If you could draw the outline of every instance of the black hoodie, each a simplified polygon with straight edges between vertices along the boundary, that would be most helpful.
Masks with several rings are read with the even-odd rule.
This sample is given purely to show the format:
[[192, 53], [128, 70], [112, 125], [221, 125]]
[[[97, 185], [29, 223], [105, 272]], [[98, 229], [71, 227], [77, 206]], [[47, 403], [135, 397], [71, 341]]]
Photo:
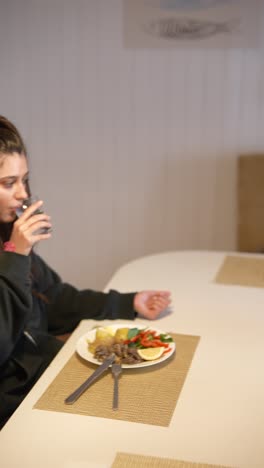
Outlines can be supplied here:
[[0, 252], [0, 429], [18, 406], [59, 350], [63, 344], [55, 335], [71, 332], [82, 319], [94, 319], [99, 320], [120, 318], [133, 320], [136, 314], [133, 308], [134, 293], [122, 294], [112, 290], [108, 293], [97, 292], [89, 289], [79, 290], [67, 283], [63, 283], [58, 275], [35, 253], [26, 256], [10, 252]]

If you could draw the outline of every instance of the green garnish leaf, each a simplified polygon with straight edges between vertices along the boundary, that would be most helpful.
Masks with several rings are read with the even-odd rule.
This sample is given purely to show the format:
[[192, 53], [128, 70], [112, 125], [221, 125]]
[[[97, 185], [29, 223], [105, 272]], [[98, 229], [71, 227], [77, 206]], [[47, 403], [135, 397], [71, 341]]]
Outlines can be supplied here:
[[132, 328], [130, 329], [129, 329], [127, 337], [127, 339], [130, 339], [134, 337], [139, 334], [139, 329], [137, 328]]
[[173, 338], [169, 335], [165, 334], [161, 334], [160, 337], [160, 341], [165, 342], [173, 342]]

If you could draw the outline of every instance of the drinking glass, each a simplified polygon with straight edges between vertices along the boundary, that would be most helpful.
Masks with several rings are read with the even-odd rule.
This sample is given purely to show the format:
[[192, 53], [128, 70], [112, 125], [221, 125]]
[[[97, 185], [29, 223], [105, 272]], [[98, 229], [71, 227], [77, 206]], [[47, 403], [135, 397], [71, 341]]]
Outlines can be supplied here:
[[[23, 201], [22, 206], [17, 209], [16, 211], [16, 215], [19, 217], [22, 215], [27, 208], [36, 202], [39, 201], [39, 197], [35, 195], [32, 195]], [[45, 228], [41, 228], [34, 232], [34, 234], [45, 234], [51, 232], [51, 228], [49, 228], [43, 227]], [[43, 204], [41, 208], [37, 208], [32, 214], [31, 216], [44, 213], [43, 208]]]

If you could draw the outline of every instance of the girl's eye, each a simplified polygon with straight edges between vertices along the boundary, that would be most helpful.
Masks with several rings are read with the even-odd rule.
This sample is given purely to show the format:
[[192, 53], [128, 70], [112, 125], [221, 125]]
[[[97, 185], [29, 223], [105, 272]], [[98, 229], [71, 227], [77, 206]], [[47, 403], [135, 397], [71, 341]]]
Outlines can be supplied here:
[[7, 188], [8, 189], [13, 187], [14, 182], [4, 182], [4, 184], [3, 184], [5, 188]]
[[24, 179], [23, 182], [24, 186], [27, 186], [29, 182], [29, 181], [28, 177], [27, 179]]

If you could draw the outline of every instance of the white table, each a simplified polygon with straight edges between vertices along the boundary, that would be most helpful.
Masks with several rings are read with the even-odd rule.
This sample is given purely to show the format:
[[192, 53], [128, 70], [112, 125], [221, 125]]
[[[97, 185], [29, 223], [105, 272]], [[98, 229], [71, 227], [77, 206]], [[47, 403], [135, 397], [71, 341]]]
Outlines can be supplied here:
[[[35, 403], [75, 350], [75, 344], [78, 338], [94, 325], [95, 321], [83, 321], [76, 330], [27, 397], [0, 433], [0, 463], [2, 468], [17, 468], [22, 466], [29, 468], [82, 468], [86, 467], [109, 468], [118, 451], [245, 468], [264, 468], [264, 367], [263, 363], [264, 349], [264, 289], [220, 285], [213, 282], [216, 273], [226, 253], [186, 251], [166, 253], [143, 258], [127, 264], [115, 274], [105, 289], [114, 288], [124, 292], [145, 289], [170, 289], [172, 293], [172, 314], [164, 316], [155, 323], [157, 328], [181, 333], [202, 336], [169, 427], [161, 427], [93, 417], [32, 409]], [[148, 323], [139, 319], [140, 324]]]

